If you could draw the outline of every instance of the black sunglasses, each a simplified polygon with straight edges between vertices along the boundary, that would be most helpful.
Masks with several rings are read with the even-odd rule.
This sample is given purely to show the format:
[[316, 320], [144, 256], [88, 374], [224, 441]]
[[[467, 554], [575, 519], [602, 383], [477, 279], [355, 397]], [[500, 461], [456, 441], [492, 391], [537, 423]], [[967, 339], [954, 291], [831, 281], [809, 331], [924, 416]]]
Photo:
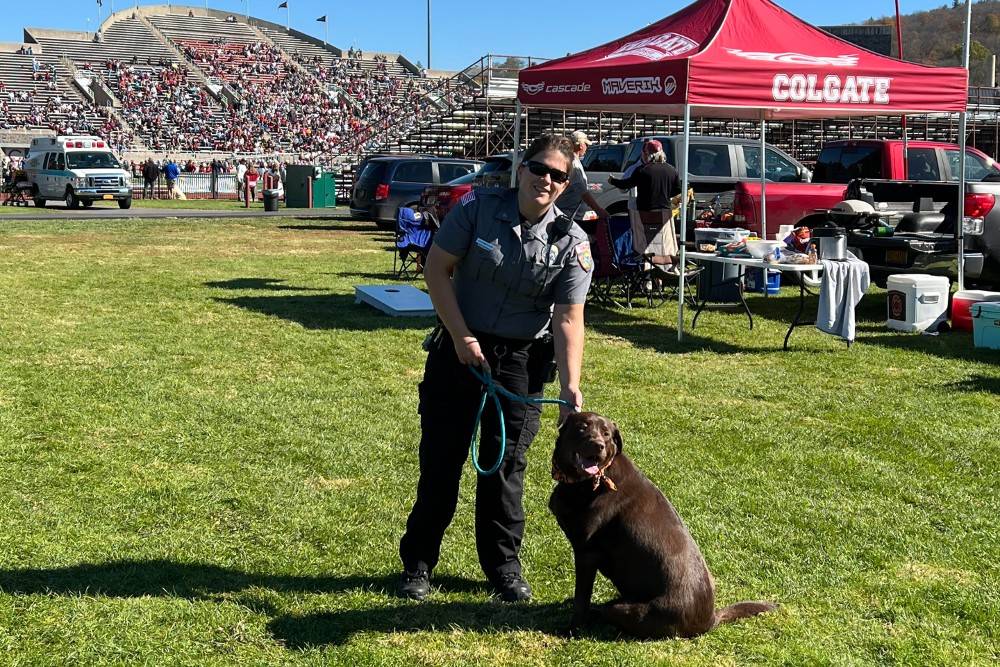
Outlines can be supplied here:
[[561, 170], [552, 168], [541, 162], [530, 160], [525, 163], [526, 168], [534, 175], [541, 177], [548, 175], [554, 183], [565, 183], [569, 178], [569, 174]]

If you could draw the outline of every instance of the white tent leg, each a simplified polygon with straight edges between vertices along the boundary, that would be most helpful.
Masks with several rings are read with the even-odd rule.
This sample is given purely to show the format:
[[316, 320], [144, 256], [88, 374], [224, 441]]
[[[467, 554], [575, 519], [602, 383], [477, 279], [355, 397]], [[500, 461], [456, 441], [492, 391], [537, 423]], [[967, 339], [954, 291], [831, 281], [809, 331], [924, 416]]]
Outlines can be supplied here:
[[[765, 121], [762, 116], [760, 124], [760, 175], [761, 197], [761, 240], [767, 240], [766, 196], [766, 153], [765, 130]], [[765, 285], [766, 283], [766, 274], [765, 276]]]
[[966, 139], [967, 113], [962, 111], [959, 115], [959, 168], [960, 174], [958, 196], [957, 240], [958, 246], [958, 290], [964, 290], [965, 284], [965, 257], [964, 250], [965, 240], [964, 229], [966, 178]]
[[517, 156], [520, 144], [521, 107], [520, 100], [515, 100], [515, 115], [514, 138], [514, 145], [511, 154], [511, 168], [510, 187], [514, 188], [516, 184], [517, 162]]
[[[963, 111], [959, 115], [959, 167], [960, 171], [957, 216], [958, 264], [958, 288], [963, 291], [965, 283], [965, 257], [964, 252], [965, 238], [964, 231], [966, 176], [965, 170], [966, 164], [966, 147], [967, 113]], [[971, 0], [966, 0], [966, 14], [963, 53], [963, 67], [968, 71], [969, 67], [971, 30], [971, 15], [972, 11]]]
[[688, 160], [690, 136], [690, 105], [685, 104], [684, 109], [684, 136], [678, 162], [681, 175], [681, 204], [679, 253], [678, 304], [678, 322], [677, 329], [678, 343], [683, 341], [685, 283], [685, 274], [688, 207]]

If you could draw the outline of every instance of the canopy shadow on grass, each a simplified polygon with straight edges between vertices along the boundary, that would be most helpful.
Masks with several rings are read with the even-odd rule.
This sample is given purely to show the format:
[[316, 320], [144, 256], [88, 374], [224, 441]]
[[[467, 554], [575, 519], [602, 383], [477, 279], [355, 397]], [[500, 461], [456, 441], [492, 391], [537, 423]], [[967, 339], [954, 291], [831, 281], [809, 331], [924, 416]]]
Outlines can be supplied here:
[[283, 319], [313, 330], [342, 329], [360, 331], [371, 331], [385, 329], [427, 329], [434, 320], [430, 317], [394, 317], [376, 310], [371, 306], [356, 303], [353, 295], [326, 294], [320, 295], [270, 296], [247, 296], [227, 298], [212, 298], [216, 302]]
[[[511, 605], [495, 601], [485, 601], [481, 603], [455, 602], [440, 602], [426, 600], [420, 603], [401, 603], [394, 606], [318, 613], [303, 616], [287, 615], [277, 617], [267, 625], [271, 634], [292, 649], [303, 650], [330, 644], [339, 645], [346, 643], [356, 634], [367, 632], [390, 634], [427, 631], [450, 631], [454, 629], [482, 633], [494, 633], [514, 631], [537, 631], [554, 635], [569, 625], [570, 604], [525, 604]], [[617, 635], [606, 628], [597, 633], [588, 630], [587, 635], [613, 640]]]
[[234, 278], [234, 279], [219, 281], [209, 281], [202, 284], [206, 287], [235, 290], [259, 290], [282, 291], [324, 291], [320, 288], [301, 287], [284, 285], [285, 280], [276, 278]]
[[873, 329], [878, 332], [858, 338], [858, 342], [868, 345], [883, 347], [889, 349], [923, 353], [934, 356], [995, 365], [1000, 361], [1000, 353], [986, 349], [975, 348], [971, 335], [954, 332], [948, 332], [937, 335], [924, 335], [913, 333], [890, 331], [883, 325]]
[[[602, 334], [628, 340], [633, 346], [650, 349], [660, 354], [684, 354], [702, 351], [709, 351], [721, 354], [738, 354], [747, 353], [766, 354], [772, 352], [782, 352], [783, 335], [775, 337], [774, 348], [770, 350], [737, 345], [714, 338], [703, 336], [696, 333], [699, 329], [692, 331], [689, 321], [685, 326], [683, 342], [677, 342], [676, 327], [646, 320], [642, 320], [612, 311], [600, 309], [587, 310], [587, 326]], [[737, 315], [746, 323], [745, 314], [740, 310], [728, 311]]]
[[[66, 595], [92, 595], [118, 598], [151, 597], [173, 597], [195, 600], [208, 599], [223, 593], [233, 593], [258, 588], [280, 593], [340, 593], [352, 591], [367, 591], [390, 596], [395, 589], [398, 575], [340, 576], [277, 575], [248, 573], [236, 569], [201, 563], [180, 563], [167, 560], [123, 560], [100, 563], [83, 563], [66, 567], [0, 570], [0, 592], [19, 595], [51, 594]], [[487, 594], [485, 582], [450, 576], [434, 576], [434, 588], [449, 592]]]

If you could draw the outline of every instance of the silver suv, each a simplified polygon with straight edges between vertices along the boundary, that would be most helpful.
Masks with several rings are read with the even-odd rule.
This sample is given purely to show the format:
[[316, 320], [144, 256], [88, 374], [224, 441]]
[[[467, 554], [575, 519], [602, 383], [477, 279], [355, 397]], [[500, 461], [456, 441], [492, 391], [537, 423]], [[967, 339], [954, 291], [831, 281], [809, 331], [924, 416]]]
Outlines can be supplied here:
[[[747, 139], [694, 135], [690, 139], [689, 182], [699, 204], [710, 202], [716, 195], [734, 191], [736, 182], [759, 179], [760, 148], [759, 141]], [[624, 213], [627, 209], [628, 193], [608, 184], [608, 176], [620, 177], [620, 173], [587, 169], [589, 189], [599, 204], [613, 215]], [[796, 160], [776, 147], [768, 145], [766, 173], [767, 180], [780, 182], [807, 181], [812, 177], [810, 171]], [[629, 142], [621, 171], [625, 171], [639, 160], [644, 140], [657, 138], [662, 144], [668, 162], [676, 166], [683, 135], [640, 137]]]

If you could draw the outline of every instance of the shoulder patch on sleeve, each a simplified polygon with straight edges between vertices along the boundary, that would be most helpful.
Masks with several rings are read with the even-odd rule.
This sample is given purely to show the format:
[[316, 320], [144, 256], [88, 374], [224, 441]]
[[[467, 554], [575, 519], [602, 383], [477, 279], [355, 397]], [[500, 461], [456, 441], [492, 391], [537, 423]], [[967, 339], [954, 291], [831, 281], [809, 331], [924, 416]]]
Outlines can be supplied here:
[[475, 190], [471, 190], [460, 199], [460, 205], [465, 206], [472, 202], [476, 200], [476, 194]]
[[592, 270], [594, 263], [589, 242], [584, 242], [576, 245], [576, 253], [578, 262], [583, 270], [587, 272]]

